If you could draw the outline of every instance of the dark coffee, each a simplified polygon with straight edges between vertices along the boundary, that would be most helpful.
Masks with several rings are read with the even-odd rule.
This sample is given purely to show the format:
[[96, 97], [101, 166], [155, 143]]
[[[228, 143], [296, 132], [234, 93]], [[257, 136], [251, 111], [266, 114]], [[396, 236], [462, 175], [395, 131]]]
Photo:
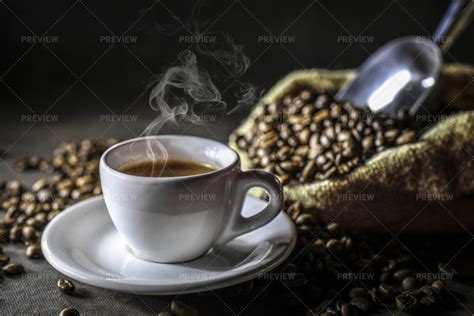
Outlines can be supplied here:
[[174, 177], [194, 175], [211, 172], [216, 170], [215, 168], [202, 164], [194, 162], [178, 160], [170, 160], [166, 161], [158, 160], [145, 160], [147, 161], [133, 162], [125, 165], [119, 168], [119, 171], [131, 175], [149, 177]]

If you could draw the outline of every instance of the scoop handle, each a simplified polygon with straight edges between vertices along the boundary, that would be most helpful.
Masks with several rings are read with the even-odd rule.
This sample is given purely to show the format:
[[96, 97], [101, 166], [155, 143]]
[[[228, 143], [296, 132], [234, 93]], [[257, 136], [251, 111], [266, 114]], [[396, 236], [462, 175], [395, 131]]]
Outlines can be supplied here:
[[439, 24], [433, 36], [433, 40], [441, 49], [444, 52], [448, 51], [457, 38], [468, 24], [469, 24], [474, 12], [474, 0], [453, 0], [449, 6], [445, 14]]

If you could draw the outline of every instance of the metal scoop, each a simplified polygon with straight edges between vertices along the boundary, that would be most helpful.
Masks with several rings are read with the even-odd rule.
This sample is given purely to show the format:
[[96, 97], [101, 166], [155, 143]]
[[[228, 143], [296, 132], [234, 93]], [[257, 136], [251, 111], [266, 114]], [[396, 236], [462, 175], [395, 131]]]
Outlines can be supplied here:
[[[386, 44], [369, 57], [360, 67], [355, 78], [344, 86], [336, 95], [336, 100], [350, 101], [357, 106], [367, 106], [375, 112], [380, 111], [395, 114], [401, 109], [407, 109], [412, 116], [420, 111], [423, 103], [429, 94], [438, 79], [442, 63], [442, 53], [447, 51], [468, 23], [474, 12], [474, 0], [454, 0], [450, 5], [432, 38], [433, 39], [417, 36], [402, 37]], [[428, 111], [423, 104], [423, 111]]]

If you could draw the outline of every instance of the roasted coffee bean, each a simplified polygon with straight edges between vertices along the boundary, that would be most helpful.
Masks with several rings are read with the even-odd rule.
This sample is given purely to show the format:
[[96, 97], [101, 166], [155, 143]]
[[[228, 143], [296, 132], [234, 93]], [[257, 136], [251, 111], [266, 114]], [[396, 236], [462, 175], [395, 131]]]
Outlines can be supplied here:
[[368, 312], [372, 309], [373, 305], [369, 300], [363, 297], [354, 297], [350, 302], [350, 304], [354, 306], [358, 309], [363, 312]]
[[295, 221], [297, 225], [306, 224], [315, 224], [316, 222], [316, 218], [312, 215], [308, 213], [304, 213], [297, 217], [296, 221]]
[[437, 301], [435, 297], [428, 295], [430, 296], [426, 296], [420, 299], [420, 304], [424, 305], [425, 308], [430, 308], [436, 305]]
[[392, 276], [390, 272], [384, 272], [380, 275], [379, 279], [381, 283], [390, 283], [390, 282], [392, 278]]
[[92, 176], [90, 175], [87, 175], [77, 178], [76, 182], [76, 186], [80, 187], [83, 186], [88, 185], [94, 182], [94, 180]]
[[403, 281], [406, 278], [413, 275], [413, 271], [408, 269], [400, 269], [402, 270], [397, 270], [393, 275], [394, 278], [399, 281]]
[[416, 134], [414, 131], [405, 131], [401, 133], [401, 134], [396, 140], [396, 144], [401, 145], [399, 144], [404, 144], [410, 142], [415, 138]]
[[174, 299], [171, 303], [171, 311], [175, 314], [179, 316], [195, 316], [199, 315], [198, 311], [191, 307], [179, 301], [175, 300]]
[[340, 252], [342, 249], [342, 245], [339, 240], [335, 239], [330, 239], [326, 244], [327, 249], [331, 251], [338, 252]]
[[48, 213], [47, 218], [48, 221], [50, 221], [56, 216], [60, 214], [60, 211], [56, 209]]
[[437, 280], [433, 282], [431, 286], [436, 289], [440, 292], [445, 290], [446, 288], [446, 286], [443, 281]]
[[32, 240], [37, 238], [37, 233], [36, 229], [32, 226], [24, 226], [22, 229], [22, 236], [24, 240]]
[[68, 308], [64, 308], [59, 314], [59, 316], [80, 316], [80, 314], [78, 310], [74, 308], [70, 308], [70, 307]]
[[312, 160], [307, 163], [302, 172], [300, 178], [302, 182], [306, 182], [308, 180], [313, 178], [316, 171], [317, 170], [315, 161], [313, 160]]
[[405, 312], [410, 313], [417, 311], [420, 307], [420, 303], [417, 297], [416, 292], [408, 292], [410, 293], [405, 293], [397, 296], [395, 300], [397, 308], [401, 311]]
[[349, 296], [350, 298], [361, 297], [366, 297], [368, 294], [365, 288], [358, 287], [356, 288], [352, 288], [349, 292]]
[[342, 231], [339, 225], [340, 224], [335, 223], [331, 223], [327, 225], [326, 228], [328, 231], [329, 232], [335, 236], [340, 236], [342, 235]]
[[[17, 225], [16, 225], [12, 227], [9, 232], [9, 238], [10, 242], [15, 242], [20, 240], [21, 238], [22, 233], [21, 232], [21, 227]], [[17, 219], [17, 223], [20, 224], [21, 224], [20, 220], [19, 222], [17, 217]]]
[[4, 266], [9, 263], [10, 259], [10, 257], [6, 255], [2, 254], [0, 254], [0, 266]]
[[46, 187], [47, 187], [48, 183], [47, 179], [43, 178], [41, 178], [34, 183], [31, 188], [33, 192], [37, 192]]
[[436, 290], [432, 287], [428, 286], [424, 286], [419, 289], [419, 292], [424, 294], [425, 295], [432, 296], [436, 294]]
[[380, 293], [384, 299], [389, 300], [393, 298], [395, 296], [396, 292], [394, 288], [391, 286], [383, 283], [379, 285], [378, 289]]
[[318, 239], [314, 241], [312, 245], [312, 251], [318, 254], [322, 254], [326, 252], [326, 247], [324, 243], [321, 239]]
[[24, 272], [24, 268], [21, 264], [17, 263], [8, 263], [2, 267], [2, 270], [3, 274], [10, 276], [16, 275], [20, 274]]
[[73, 293], [75, 289], [75, 285], [74, 284], [71, 280], [66, 278], [61, 278], [63, 279], [59, 279], [57, 283], [57, 287], [59, 291], [65, 294], [70, 295]]
[[357, 315], [357, 311], [356, 310], [353, 306], [348, 303], [344, 303], [346, 304], [342, 304], [341, 308], [341, 312], [342, 316], [353, 316]]
[[9, 240], [9, 233], [7, 229], [0, 229], [0, 243], [7, 243]]
[[26, 158], [21, 158], [14, 161], [14, 166], [17, 171], [24, 171], [29, 168], [28, 163]]
[[38, 259], [43, 258], [43, 254], [41, 249], [41, 245], [38, 243], [34, 243], [27, 246], [27, 247], [25, 251], [26, 256], [31, 259]]
[[402, 287], [406, 290], [412, 290], [414, 287], [415, 289], [416, 279], [413, 277], [406, 277], [402, 282]]

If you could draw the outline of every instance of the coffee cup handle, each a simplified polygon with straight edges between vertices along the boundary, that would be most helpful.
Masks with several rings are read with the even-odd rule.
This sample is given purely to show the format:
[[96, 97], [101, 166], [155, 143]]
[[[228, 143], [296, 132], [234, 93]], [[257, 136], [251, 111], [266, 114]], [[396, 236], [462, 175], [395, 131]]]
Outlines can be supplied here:
[[[274, 219], [282, 209], [283, 205], [283, 191], [280, 181], [273, 175], [265, 171], [251, 170], [253, 171], [241, 172], [238, 176], [237, 182], [235, 185], [235, 191], [233, 197], [233, 208], [231, 212], [230, 218], [226, 226], [215, 244], [222, 244], [241, 235], [265, 225]], [[267, 191], [270, 199], [268, 205], [261, 211], [256, 214], [249, 217], [242, 216], [242, 208], [248, 191], [254, 187], [259, 187]]]

